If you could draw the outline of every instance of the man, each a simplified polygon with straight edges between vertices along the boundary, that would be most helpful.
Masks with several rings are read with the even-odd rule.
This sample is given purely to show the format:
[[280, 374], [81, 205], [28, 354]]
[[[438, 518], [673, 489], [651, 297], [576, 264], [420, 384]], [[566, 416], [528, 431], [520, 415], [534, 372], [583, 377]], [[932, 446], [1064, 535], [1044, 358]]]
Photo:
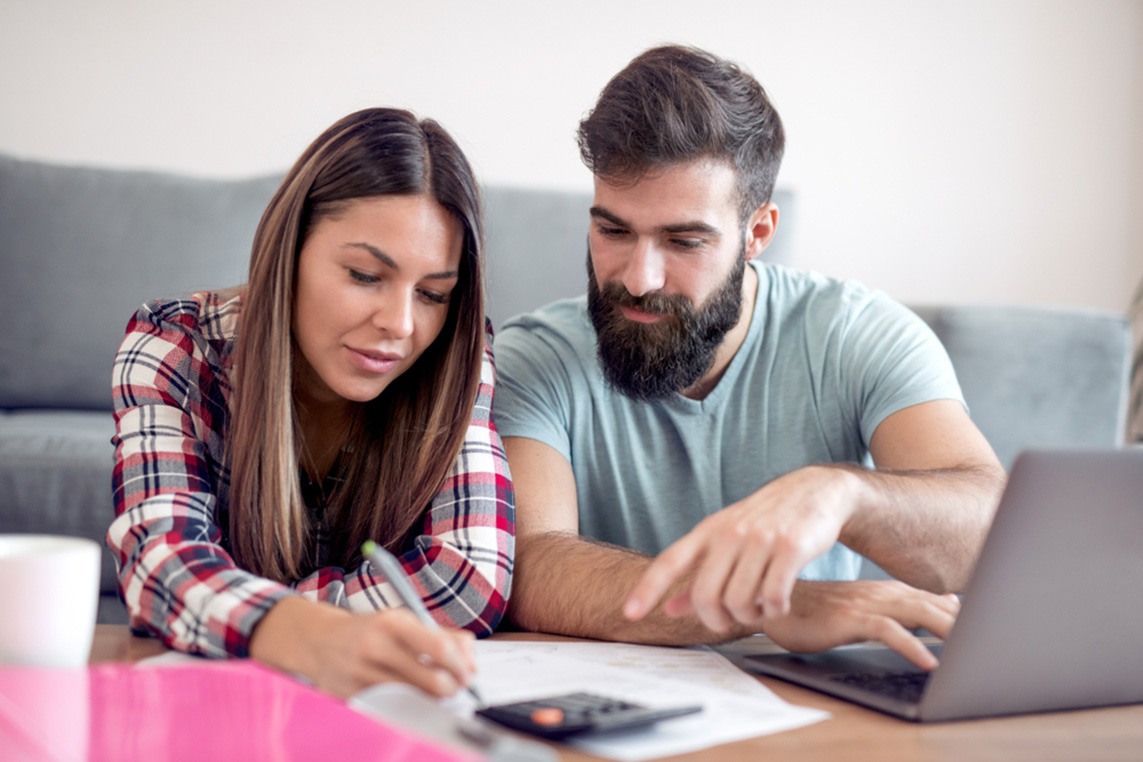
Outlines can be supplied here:
[[[495, 343], [500, 381], [494, 412], [507, 450], [517, 497], [517, 565], [509, 615], [523, 628], [604, 639], [677, 644], [712, 642], [762, 631], [792, 650], [817, 650], [860, 639], [879, 638], [925, 668], [936, 662], [909, 630], [920, 626], [942, 635], [950, 630], [958, 605], [953, 595], [965, 582], [989, 523], [1004, 477], [994, 453], [967, 415], [949, 360], [934, 335], [907, 309], [859, 286], [755, 262], [776, 232], [779, 210], [769, 201], [785, 144], [780, 119], [758, 83], [738, 67], [699, 50], [670, 46], [648, 50], [612, 79], [579, 129], [580, 153], [596, 179], [589, 235], [588, 297], [563, 301], [506, 323]], [[860, 566], [860, 552], [902, 581], [850, 581]], [[871, 454], [876, 471], [859, 465]]]

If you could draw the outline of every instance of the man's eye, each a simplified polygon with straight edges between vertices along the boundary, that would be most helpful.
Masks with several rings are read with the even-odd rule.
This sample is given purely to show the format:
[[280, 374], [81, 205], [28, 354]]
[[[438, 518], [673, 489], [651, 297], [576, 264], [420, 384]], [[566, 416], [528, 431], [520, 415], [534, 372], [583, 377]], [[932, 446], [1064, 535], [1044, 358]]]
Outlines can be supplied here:
[[361, 283], [370, 284], [378, 282], [379, 278], [373, 275], [356, 270], [352, 268], [348, 268], [349, 275], [354, 280]]
[[704, 242], [702, 239], [680, 238], [676, 239], [672, 239], [672, 243], [679, 248], [691, 250], [700, 248]]
[[600, 226], [599, 229], [600, 234], [606, 237], [618, 237], [627, 233], [626, 229], [614, 227]]

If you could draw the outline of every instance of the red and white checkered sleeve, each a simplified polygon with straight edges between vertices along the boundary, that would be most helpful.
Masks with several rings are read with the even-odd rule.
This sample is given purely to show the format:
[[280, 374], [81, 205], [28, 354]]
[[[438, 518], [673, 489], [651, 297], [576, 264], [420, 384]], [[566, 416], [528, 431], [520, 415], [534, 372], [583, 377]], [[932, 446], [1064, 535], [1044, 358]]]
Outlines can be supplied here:
[[118, 566], [120, 591], [128, 611], [132, 628], [151, 632], [173, 649], [215, 657], [248, 655], [249, 640], [255, 625], [276, 601], [292, 593], [289, 588], [240, 570], [221, 544], [222, 532], [217, 520], [216, 476], [211, 473], [210, 438], [224, 436], [225, 402], [218, 387], [210, 347], [198, 329], [198, 302], [186, 301], [146, 304], [128, 324], [127, 332], [114, 361], [113, 392], [116, 425], [113, 488], [116, 516], [106, 537]]

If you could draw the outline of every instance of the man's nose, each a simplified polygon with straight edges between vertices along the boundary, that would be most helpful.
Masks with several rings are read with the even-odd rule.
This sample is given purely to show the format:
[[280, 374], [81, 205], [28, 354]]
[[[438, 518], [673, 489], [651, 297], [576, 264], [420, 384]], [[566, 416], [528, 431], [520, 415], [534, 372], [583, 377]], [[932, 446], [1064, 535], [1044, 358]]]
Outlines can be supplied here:
[[638, 297], [662, 289], [665, 284], [665, 271], [663, 257], [651, 240], [644, 240], [635, 242], [623, 272], [622, 282], [629, 293]]

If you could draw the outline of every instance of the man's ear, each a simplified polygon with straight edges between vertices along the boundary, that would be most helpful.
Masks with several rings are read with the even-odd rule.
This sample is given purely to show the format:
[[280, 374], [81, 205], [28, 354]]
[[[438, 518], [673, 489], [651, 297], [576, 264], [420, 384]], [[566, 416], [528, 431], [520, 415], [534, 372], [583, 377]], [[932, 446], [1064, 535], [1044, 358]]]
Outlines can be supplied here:
[[747, 260], [754, 259], [762, 253], [772, 240], [777, 230], [779, 218], [779, 208], [772, 202], [767, 202], [754, 211], [748, 220], [746, 225], [745, 254]]

